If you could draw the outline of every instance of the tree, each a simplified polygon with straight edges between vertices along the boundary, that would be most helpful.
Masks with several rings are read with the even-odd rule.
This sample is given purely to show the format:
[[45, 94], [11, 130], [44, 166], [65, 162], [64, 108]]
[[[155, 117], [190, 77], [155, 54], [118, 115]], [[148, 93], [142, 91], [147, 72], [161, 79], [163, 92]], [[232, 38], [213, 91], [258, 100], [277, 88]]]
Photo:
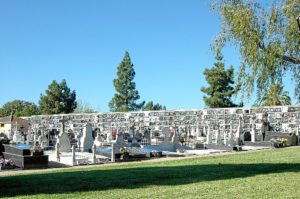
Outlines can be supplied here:
[[237, 105], [232, 102], [231, 99], [232, 95], [236, 93], [238, 91], [232, 86], [234, 83], [234, 70], [232, 66], [227, 70], [224, 69], [224, 63], [222, 63], [223, 55], [222, 57], [221, 53], [217, 53], [216, 58], [217, 62], [215, 62], [213, 67], [210, 69], [206, 69], [204, 70], [204, 74], [205, 78], [209, 85], [208, 87], [203, 87], [202, 86], [201, 91], [208, 95], [203, 97], [206, 106], [210, 108], [236, 107]]
[[283, 86], [278, 83], [273, 83], [275, 84], [272, 84], [267, 92], [262, 96], [262, 101], [261, 99], [260, 105], [265, 106], [272, 106], [287, 105], [291, 105], [291, 99], [288, 95], [288, 93], [287, 91], [283, 91]]
[[12, 114], [18, 117], [24, 116], [39, 115], [40, 113], [38, 106], [35, 104], [34, 103], [21, 100], [13, 100], [13, 101], [5, 103], [1, 109], [0, 107], [0, 117], [3, 117], [8, 116]]
[[128, 52], [126, 51], [123, 59], [119, 65], [118, 64], [117, 73], [117, 79], [114, 79], [113, 81], [116, 92], [113, 97], [109, 103], [109, 107], [111, 111], [116, 112], [122, 112], [135, 111], [140, 110], [143, 106], [145, 102], [139, 103], [136, 102], [140, 97], [137, 90], [136, 89], [136, 85], [133, 81], [135, 75], [134, 66], [132, 63]]
[[157, 104], [153, 104], [153, 101], [150, 101], [144, 105], [142, 109], [144, 111], [160, 110], [166, 110], [166, 106], [163, 106], [158, 103]]
[[77, 106], [75, 110], [74, 109], [74, 113], [94, 113], [97, 111], [93, 110], [93, 109], [88, 102], [81, 100], [77, 100]]
[[242, 90], [248, 98], [253, 91], [256, 84], [259, 98], [262, 96], [262, 92], [274, 82], [282, 82], [283, 74], [291, 74], [295, 82], [295, 92], [299, 101], [300, 97], [300, 15], [300, 4], [298, 0], [283, 0], [273, 1], [273, 4], [268, 8], [252, 0], [215, 0], [211, 7], [219, 13], [221, 20], [221, 32], [214, 45], [214, 50], [220, 50], [228, 42], [232, 44], [238, 48], [242, 56], [242, 60], [240, 65], [238, 83], [242, 86]]
[[76, 98], [76, 94], [75, 90], [71, 91], [69, 87], [67, 85], [66, 80], [63, 80], [58, 84], [54, 79], [50, 85], [49, 85], [45, 95], [41, 94], [39, 103], [41, 112], [43, 114], [51, 114], [68, 113], [72, 113], [75, 109], [77, 107]]

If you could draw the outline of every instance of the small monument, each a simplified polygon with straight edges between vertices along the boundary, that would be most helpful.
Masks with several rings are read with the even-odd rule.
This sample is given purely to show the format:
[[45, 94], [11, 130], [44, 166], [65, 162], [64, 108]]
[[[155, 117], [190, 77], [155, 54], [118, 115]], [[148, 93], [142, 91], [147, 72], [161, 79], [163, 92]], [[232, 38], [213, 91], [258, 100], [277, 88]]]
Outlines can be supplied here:
[[87, 123], [84, 128], [83, 130], [83, 134], [81, 138], [80, 139], [80, 150], [81, 148], [84, 152], [88, 152], [91, 151], [92, 147], [94, 140], [93, 142], [92, 126], [90, 123]]
[[66, 132], [62, 132], [58, 137], [58, 139], [57, 139], [59, 144], [58, 146], [59, 152], [71, 152], [71, 146], [69, 137], [67, 133]]
[[20, 143], [22, 139], [20, 134], [19, 131], [16, 131], [13, 136], [13, 141], [16, 143]]

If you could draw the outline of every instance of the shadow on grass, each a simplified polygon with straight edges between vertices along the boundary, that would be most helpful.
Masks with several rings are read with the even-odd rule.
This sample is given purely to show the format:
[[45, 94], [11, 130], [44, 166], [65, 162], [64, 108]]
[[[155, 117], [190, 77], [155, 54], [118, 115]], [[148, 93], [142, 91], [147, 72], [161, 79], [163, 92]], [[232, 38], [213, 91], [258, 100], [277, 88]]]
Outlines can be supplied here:
[[53, 194], [88, 191], [97, 191], [113, 189], [129, 189], [145, 187], [149, 185], [180, 185], [199, 182], [222, 180], [227, 179], [248, 177], [263, 174], [290, 172], [300, 172], [300, 164], [281, 164], [261, 163], [259, 164], [220, 164], [198, 165], [155, 167], [123, 168], [103, 168], [78, 171], [68, 171], [53, 173], [37, 174], [14, 176], [10, 176], [0, 177], [0, 197], [16, 196], [40, 194]]

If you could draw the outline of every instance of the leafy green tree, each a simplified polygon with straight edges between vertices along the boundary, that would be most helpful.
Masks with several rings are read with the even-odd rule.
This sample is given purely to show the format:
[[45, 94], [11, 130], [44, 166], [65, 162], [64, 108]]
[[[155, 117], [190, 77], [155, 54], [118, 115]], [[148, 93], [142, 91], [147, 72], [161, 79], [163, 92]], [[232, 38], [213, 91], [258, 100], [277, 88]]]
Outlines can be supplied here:
[[215, 62], [213, 67], [210, 69], [206, 69], [204, 70], [204, 74], [205, 78], [209, 85], [208, 87], [203, 87], [202, 86], [201, 91], [207, 95], [203, 97], [206, 107], [211, 108], [236, 107], [237, 105], [232, 102], [231, 99], [232, 95], [236, 93], [238, 91], [232, 86], [234, 83], [234, 70], [232, 66], [227, 70], [225, 70], [224, 65], [222, 61], [223, 57], [221, 53], [217, 53], [216, 58], [217, 62]]
[[153, 101], [150, 101], [144, 105], [142, 109], [144, 111], [160, 110], [166, 110], [166, 106], [160, 105], [159, 103], [155, 104], [153, 104]]
[[77, 107], [76, 98], [76, 94], [75, 90], [71, 91], [69, 87], [67, 85], [66, 80], [62, 80], [59, 84], [54, 79], [50, 85], [49, 85], [45, 95], [41, 94], [39, 103], [41, 112], [43, 114], [51, 114], [68, 113], [72, 113], [75, 109]]
[[74, 113], [94, 113], [97, 111], [93, 110], [93, 109], [88, 102], [81, 100], [77, 100], [77, 106], [75, 110], [74, 109]]
[[113, 81], [116, 92], [113, 97], [109, 103], [109, 107], [111, 111], [116, 112], [122, 112], [135, 111], [140, 110], [143, 106], [145, 102], [139, 103], [135, 102], [140, 98], [138, 91], [136, 89], [136, 85], [133, 81], [133, 80], [135, 76], [134, 66], [132, 63], [128, 52], [126, 51], [123, 59], [119, 65], [117, 69], [117, 79], [114, 79]]
[[13, 101], [5, 103], [1, 109], [0, 107], [0, 117], [3, 117], [8, 116], [12, 114], [18, 117], [23, 116], [39, 115], [40, 113], [38, 106], [35, 104], [34, 103], [21, 100], [13, 100]]
[[212, 7], [220, 15], [221, 21], [221, 29], [220, 34], [217, 38], [213, 49], [218, 51], [222, 48], [229, 42], [238, 48], [242, 57], [242, 60], [240, 65], [238, 82], [241, 86], [243, 93], [248, 97], [251, 95], [256, 84], [258, 93], [258, 98], [262, 96], [262, 92], [274, 82], [282, 82], [283, 74], [292, 74], [295, 84], [295, 91], [296, 95], [300, 100], [300, 8], [300, 4], [299, 0], [281, 0], [273, 1], [272, 5], [267, 7], [253, 0], [214, 0]]
[[278, 83], [273, 83], [275, 84], [272, 84], [267, 92], [262, 96], [262, 101], [261, 99], [260, 105], [265, 106], [272, 106], [287, 105], [291, 105], [291, 99], [288, 94], [288, 92], [283, 90], [283, 86]]

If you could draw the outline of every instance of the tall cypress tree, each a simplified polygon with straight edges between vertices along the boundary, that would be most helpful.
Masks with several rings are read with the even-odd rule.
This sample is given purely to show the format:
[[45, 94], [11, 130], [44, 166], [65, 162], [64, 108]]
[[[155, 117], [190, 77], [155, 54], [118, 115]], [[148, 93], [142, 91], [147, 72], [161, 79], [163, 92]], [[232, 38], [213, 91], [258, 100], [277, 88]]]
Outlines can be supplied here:
[[133, 81], [135, 75], [134, 66], [131, 61], [129, 54], [126, 50], [125, 54], [123, 59], [119, 65], [117, 69], [117, 78], [113, 80], [113, 82], [116, 92], [113, 97], [109, 103], [109, 107], [111, 111], [116, 112], [122, 112], [135, 111], [140, 110], [143, 106], [145, 102], [139, 103], [135, 102], [140, 98], [138, 91], [136, 89], [136, 85]]
[[221, 53], [217, 53], [215, 57], [216, 61], [211, 69], [205, 69], [204, 73], [206, 81], [208, 82], [209, 86], [207, 87], [203, 87], [202, 86], [201, 91], [208, 95], [203, 97], [206, 107], [211, 108], [218, 108], [231, 107], [242, 106], [242, 104], [238, 105], [232, 102], [231, 99], [232, 95], [236, 93], [238, 90], [233, 87], [234, 82], [233, 77], [234, 79], [234, 70], [232, 66], [227, 70], [224, 69], [224, 64], [222, 61], [223, 57]]

